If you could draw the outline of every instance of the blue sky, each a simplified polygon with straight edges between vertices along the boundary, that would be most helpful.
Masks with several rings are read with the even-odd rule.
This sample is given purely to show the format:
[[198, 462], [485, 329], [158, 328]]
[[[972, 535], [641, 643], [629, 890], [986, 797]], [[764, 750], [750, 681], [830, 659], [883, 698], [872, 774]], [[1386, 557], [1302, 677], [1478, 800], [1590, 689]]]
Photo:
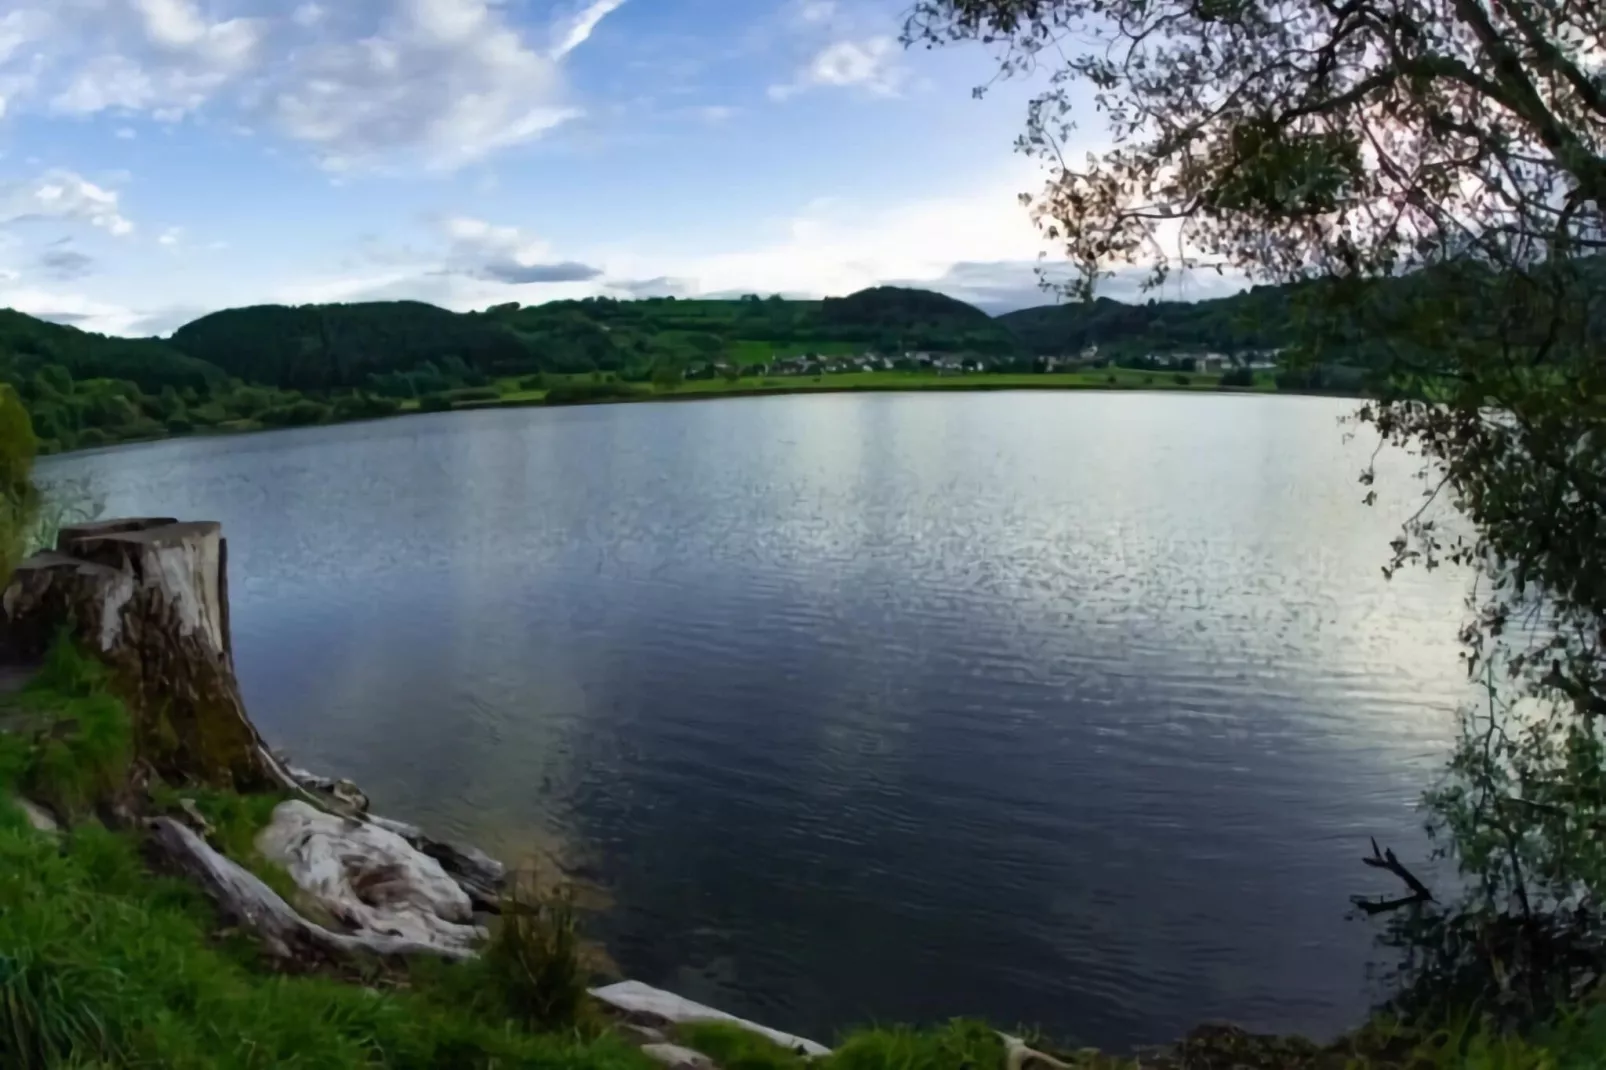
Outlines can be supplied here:
[[994, 308], [1042, 303], [1031, 268], [1044, 245], [1015, 195], [1040, 183], [1038, 166], [1012, 152], [1030, 85], [1006, 84], [978, 102], [969, 91], [994, 69], [980, 48], [905, 52], [896, 42], [903, 3], [854, 0], [0, 0], [0, 305], [113, 334], [163, 333], [205, 311], [251, 303], [414, 298], [460, 309], [599, 294], [844, 293], [883, 281], [929, 285]]

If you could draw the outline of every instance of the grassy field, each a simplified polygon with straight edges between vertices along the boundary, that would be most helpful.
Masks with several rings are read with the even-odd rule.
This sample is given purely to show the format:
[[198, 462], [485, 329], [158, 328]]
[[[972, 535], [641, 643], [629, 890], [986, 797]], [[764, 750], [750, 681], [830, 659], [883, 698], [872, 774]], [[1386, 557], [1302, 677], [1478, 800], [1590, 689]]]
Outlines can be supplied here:
[[[725, 380], [724, 379], [687, 381], [668, 393], [702, 394], [866, 390], [957, 390], [1042, 389], [1055, 390], [1123, 389], [1216, 391], [1219, 387], [1219, 375], [1143, 372], [1121, 368], [1084, 372], [1032, 374], [1006, 374], [978, 373], [942, 375], [931, 372], [873, 371], [830, 374], [813, 377], [794, 376], [777, 378]], [[1275, 390], [1275, 383], [1269, 375], [1256, 382], [1255, 390]]]
[[[616, 398], [607, 400], [665, 400], [717, 396], [742, 396], [819, 392], [896, 391], [1080, 390], [1177, 390], [1213, 392], [1219, 390], [1219, 375], [1150, 372], [1121, 369], [1106, 369], [1087, 372], [1035, 374], [1003, 374], [981, 373], [942, 375], [931, 372], [880, 371], [825, 374], [820, 376], [746, 377], [732, 381], [721, 378], [689, 380], [667, 390], [637, 383], [639, 398]], [[540, 404], [549, 391], [524, 389], [516, 378], [499, 381], [500, 401], [475, 404], [471, 407]], [[1252, 391], [1273, 392], [1276, 388], [1271, 373], [1259, 373]], [[552, 384], [565, 381], [583, 384], [594, 381], [592, 376], [550, 377]], [[416, 402], [404, 406], [416, 409]]]
[[833, 356], [853, 355], [864, 348], [851, 342], [780, 343], [754, 340], [739, 340], [731, 343], [726, 355], [729, 360], [741, 365], [767, 364], [775, 357], [797, 357], [810, 355]]

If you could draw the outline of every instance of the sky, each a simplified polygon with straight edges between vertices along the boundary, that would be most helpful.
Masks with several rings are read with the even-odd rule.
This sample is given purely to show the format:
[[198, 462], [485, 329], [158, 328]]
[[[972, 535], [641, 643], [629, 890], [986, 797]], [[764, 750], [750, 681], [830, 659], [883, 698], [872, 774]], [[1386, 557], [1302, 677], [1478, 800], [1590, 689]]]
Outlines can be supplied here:
[[997, 69], [982, 46], [904, 50], [898, 43], [903, 0], [0, 0], [0, 306], [109, 334], [161, 335], [208, 311], [251, 304], [416, 299], [459, 310], [589, 296], [760, 294], [827, 297], [885, 283], [933, 287], [993, 311], [1051, 302], [1033, 271], [1047, 246], [1017, 198], [1043, 181], [1038, 163], [1013, 152], [1033, 85], [1005, 82], [978, 100], [971, 92]]

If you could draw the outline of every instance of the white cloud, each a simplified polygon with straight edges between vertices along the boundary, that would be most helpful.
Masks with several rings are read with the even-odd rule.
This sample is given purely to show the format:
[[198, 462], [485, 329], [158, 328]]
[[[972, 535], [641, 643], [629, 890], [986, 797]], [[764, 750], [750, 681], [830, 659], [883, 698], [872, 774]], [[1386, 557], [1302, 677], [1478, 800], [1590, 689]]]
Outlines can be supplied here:
[[829, 21], [837, 13], [837, 5], [835, 0], [804, 0], [797, 7], [797, 16], [800, 21], [807, 23], [821, 23]]
[[[145, 316], [125, 306], [93, 299], [80, 294], [54, 292], [26, 286], [14, 287], [0, 284], [0, 307], [12, 308], [35, 317], [107, 334], [136, 335]], [[0, 283], [11, 281], [0, 276]]]
[[318, 3], [309, 2], [300, 4], [293, 12], [291, 16], [292, 22], [301, 27], [310, 28], [321, 22], [327, 15], [327, 10]]
[[622, 6], [625, 0], [592, 0], [575, 15], [560, 26], [552, 53], [554, 58], [561, 58], [588, 40], [599, 23], [608, 15]]
[[[200, 277], [184, 288], [187, 300], [205, 309], [262, 301], [295, 303], [410, 298], [465, 311], [511, 300], [531, 303], [609, 293], [625, 297], [662, 291], [688, 296], [736, 292], [836, 295], [883, 283], [929, 286], [995, 308], [1050, 301], [1037, 293], [1031, 267], [1045, 245], [1016, 196], [1034, 184], [1035, 168], [1017, 163], [986, 182], [939, 197], [892, 205], [837, 200], [808, 203], [791, 217], [750, 229], [760, 238], [647, 247], [556, 247], [529, 229], [460, 214], [435, 221], [428, 241], [413, 245], [371, 245], [341, 270], [320, 272], [312, 262], [296, 266], [279, 286], [264, 278], [242, 292], [238, 279]], [[120, 333], [147, 333], [175, 317], [171, 309], [121, 305], [114, 266], [95, 275], [95, 299], [0, 288], [0, 304], [67, 318], [91, 329]], [[182, 241], [179, 248], [208, 248]], [[9, 207], [0, 219], [18, 215]], [[172, 289], [157, 285], [152, 295]]]
[[134, 140], [137, 136], [136, 131], [130, 127], [121, 127], [116, 130], [114, 135], [117, 139], [124, 140]]
[[380, 162], [397, 153], [416, 153], [427, 166], [448, 170], [533, 138], [578, 114], [578, 110], [563, 104], [560, 71], [554, 60], [530, 48], [483, 0], [398, 0], [397, 9], [376, 33], [351, 42], [333, 41], [305, 50], [285, 66], [283, 81], [265, 102], [265, 109], [283, 132], [318, 147], [326, 165], [336, 170]]
[[182, 228], [174, 226], [164, 229], [157, 239], [158, 244], [167, 247], [173, 247], [178, 245], [182, 239], [183, 233]]
[[225, 86], [238, 80], [261, 60], [267, 24], [263, 19], [238, 17], [209, 21], [192, 0], [128, 0], [114, 4], [103, 0], [60, 0], [36, 9], [47, 32], [40, 34], [44, 67], [54, 75], [50, 106], [60, 113], [86, 115], [113, 109], [148, 112], [171, 122], [200, 107]]
[[904, 68], [897, 63], [898, 49], [892, 38], [883, 35], [859, 40], [842, 40], [831, 43], [814, 54], [792, 82], [770, 86], [769, 95], [774, 99], [783, 100], [808, 89], [819, 87], [857, 87], [877, 95], [892, 96], [897, 94], [906, 76]]
[[447, 170], [539, 136], [580, 113], [567, 99], [560, 59], [582, 44], [622, 0], [593, 0], [553, 30], [552, 47], [517, 26], [504, 0], [371, 0], [335, 5], [326, 2], [276, 3], [254, 0], [20, 0], [21, 6], [0, 16], [0, 114], [30, 107], [78, 116], [112, 112], [139, 113], [173, 124], [204, 109], [223, 111], [224, 124], [266, 126], [310, 147], [330, 169], [417, 163]]
[[133, 232], [134, 224], [120, 213], [118, 191], [104, 188], [70, 171], [52, 170], [32, 181], [0, 184], [0, 226], [45, 219], [83, 222], [119, 238]]
[[380, 249], [369, 251], [366, 270], [297, 282], [274, 293], [275, 300], [302, 302], [408, 298], [464, 310], [514, 300], [529, 303], [607, 293], [626, 296], [663, 291], [689, 296], [736, 292], [836, 295], [887, 282], [932, 286], [991, 303], [1030, 303], [1036, 287], [1031, 267], [1045, 244], [1016, 197], [1032, 184], [1032, 171], [1015, 167], [982, 186], [946, 196], [888, 207], [819, 201], [775, 227], [775, 238], [750, 244], [687, 253], [684, 248], [556, 250], [524, 229], [461, 216], [437, 224], [445, 245], [434, 250]]
[[556, 258], [549, 246], [515, 227], [494, 225], [468, 216], [446, 219], [443, 229], [450, 243], [446, 270], [481, 279], [515, 285], [585, 282], [600, 276], [600, 269], [576, 261]]
[[607, 261], [610, 277], [648, 278], [665, 275], [694, 281], [701, 293], [747, 288], [770, 292], [829, 294], [845, 293], [889, 279], [938, 280], [957, 263], [1033, 260], [1044, 247], [1043, 240], [1018, 200], [1018, 193], [1033, 184], [1026, 168], [1014, 168], [977, 189], [877, 210], [838, 204], [816, 204], [787, 222], [781, 237], [756, 246], [686, 258]]

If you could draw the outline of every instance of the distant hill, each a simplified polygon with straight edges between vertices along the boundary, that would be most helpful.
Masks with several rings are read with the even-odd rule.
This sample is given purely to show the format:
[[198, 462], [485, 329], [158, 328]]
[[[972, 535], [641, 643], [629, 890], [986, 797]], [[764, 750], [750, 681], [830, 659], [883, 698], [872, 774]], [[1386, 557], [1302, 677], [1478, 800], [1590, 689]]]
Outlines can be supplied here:
[[973, 306], [943, 294], [919, 289], [885, 286], [859, 291], [842, 298], [827, 298], [820, 303], [818, 318], [821, 334], [867, 343], [886, 351], [909, 350], [964, 351], [1001, 355], [1021, 350], [1021, 341], [1007, 325]]
[[1292, 342], [1294, 325], [1291, 304], [1294, 287], [1260, 287], [1227, 297], [1194, 302], [1152, 300], [1134, 304], [1107, 299], [1030, 308], [1002, 314], [997, 321], [1012, 331], [1027, 349], [1038, 355], [1074, 354], [1093, 344], [1112, 355], [1138, 355], [1201, 351], [1235, 352], [1276, 349]]
[[454, 357], [473, 367], [489, 370], [506, 364], [516, 371], [528, 362], [528, 349], [505, 327], [476, 316], [455, 313], [422, 302], [398, 301], [298, 306], [265, 305], [216, 312], [181, 327], [171, 336], [171, 345], [194, 359], [205, 361], [242, 380], [288, 389], [317, 391], [362, 386], [370, 375], [411, 368], [427, 361], [438, 362]]
[[15, 383], [27, 378], [49, 364], [65, 368], [74, 379], [116, 379], [132, 381], [149, 392], [158, 392], [167, 386], [205, 390], [225, 377], [218, 367], [192, 358], [171, 344], [155, 339], [133, 339], [101, 335], [46, 321], [9, 309], [0, 309], [0, 378]]

